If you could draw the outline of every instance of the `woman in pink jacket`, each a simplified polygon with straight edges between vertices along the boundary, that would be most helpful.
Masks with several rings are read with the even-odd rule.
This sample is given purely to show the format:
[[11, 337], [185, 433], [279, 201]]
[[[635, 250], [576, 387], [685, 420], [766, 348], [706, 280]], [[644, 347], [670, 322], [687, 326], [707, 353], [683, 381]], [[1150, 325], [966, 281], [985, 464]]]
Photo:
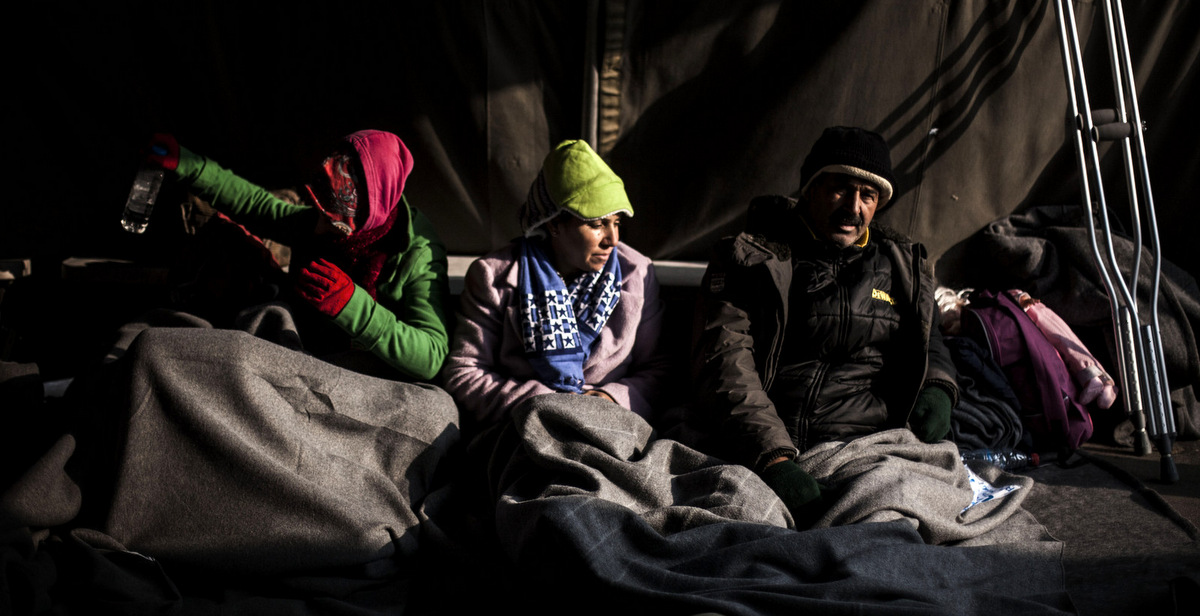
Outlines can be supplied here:
[[524, 236], [472, 263], [466, 276], [458, 325], [443, 374], [443, 384], [459, 405], [465, 423], [478, 428], [501, 421], [513, 406], [533, 396], [562, 391], [602, 397], [649, 419], [668, 367], [658, 343], [664, 309], [651, 260], [618, 240], [620, 224], [634, 213], [621, 180], [584, 141], [563, 141], [547, 156], [520, 212]]

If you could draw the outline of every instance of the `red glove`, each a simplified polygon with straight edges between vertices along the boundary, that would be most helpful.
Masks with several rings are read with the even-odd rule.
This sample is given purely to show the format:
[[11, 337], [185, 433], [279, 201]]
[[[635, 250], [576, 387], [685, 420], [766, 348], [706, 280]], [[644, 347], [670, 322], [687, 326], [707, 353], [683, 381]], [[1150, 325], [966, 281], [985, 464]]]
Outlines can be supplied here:
[[335, 317], [351, 299], [355, 289], [355, 285], [348, 275], [335, 265], [324, 259], [318, 259], [303, 266], [297, 273], [295, 287], [300, 296], [310, 303], [320, 312], [330, 317]]
[[178, 142], [170, 133], [156, 133], [147, 145], [146, 152], [146, 160], [148, 164], [161, 166], [165, 170], [172, 171], [176, 170], [179, 162], [180, 150]]

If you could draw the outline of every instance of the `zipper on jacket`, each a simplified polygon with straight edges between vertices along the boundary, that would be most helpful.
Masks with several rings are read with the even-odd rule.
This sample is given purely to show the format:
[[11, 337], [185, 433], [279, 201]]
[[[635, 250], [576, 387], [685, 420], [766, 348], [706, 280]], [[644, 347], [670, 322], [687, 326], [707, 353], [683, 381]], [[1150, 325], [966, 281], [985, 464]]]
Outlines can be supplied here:
[[776, 288], [777, 307], [774, 311], [776, 323], [776, 329], [766, 356], [763, 374], [762, 388], [764, 392], [769, 392], [775, 377], [782, 345], [786, 330], [786, 318], [784, 314], [787, 305], [786, 300], [773, 279], [769, 267], [764, 267], [760, 269], [768, 279], [769, 287]]
[[811, 424], [811, 415], [817, 401], [818, 392], [822, 389], [829, 366], [828, 362], [819, 361], [812, 383], [806, 395], [804, 405], [799, 412], [796, 428], [798, 447], [802, 452], [808, 450], [808, 435]]
[[[802, 451], [807, 450], [809, 444], [808, 437], [811, 425], [811, 415], [817, 404], [818, 393], [822, 390], [830, 365], [828, 361], [818, 359], [818, 365], [810, 387], [805, 398], [805, 402], [798, 415], [796, 428], [798, 444], [798, 448]], [[848, 337], [849, 327], [849, 292], [846, 288], [837, 284], [839, 321], [835, 349], [844, 348]], [[844, 263], [840, 256], [833, 264], [832, 275], [837, 278]]]
[[[848, 288], [838, 283], [838, 306], [839, 318], [838, 331], [835, 349], [839, 351], [846, 348], [849, 333], [851, 313], [850, 306], [850, 292]], [[839, 256], [833, 269], [833, 273], [836, 281], [844, 264], [843, 258]]]

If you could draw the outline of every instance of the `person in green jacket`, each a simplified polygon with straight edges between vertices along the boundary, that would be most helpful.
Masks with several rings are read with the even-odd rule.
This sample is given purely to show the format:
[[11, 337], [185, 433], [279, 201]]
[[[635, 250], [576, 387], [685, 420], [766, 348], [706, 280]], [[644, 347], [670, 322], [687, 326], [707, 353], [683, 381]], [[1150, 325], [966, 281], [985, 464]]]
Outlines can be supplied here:
[[[305, 186], [311, 204], [293, 204], [225, 169], [212, 160], [180, 146], [172, 135], [160, 134], [153, 139], [150, 160], [161, 165], [192, 192], [253, 234], [272, 239], [292, 248], [289, 278], [293, 295], [317, 312], [318, 320], [333, 323], [334, 348], [340, 346], [367, 351], [408, 380], [430, 380], [438, 373], [448, 352], [447, 300], [449, 294], [446, 251], [428, 219], [408, 203], [402, 191], [413, 164], [412, 155], [396, 134], [377, 130], [362, 130], [346, 136], [332, 154], [325, 159], [315, 181]], [[331, 337], [329, 332], [321, 332], [322, 340]]]

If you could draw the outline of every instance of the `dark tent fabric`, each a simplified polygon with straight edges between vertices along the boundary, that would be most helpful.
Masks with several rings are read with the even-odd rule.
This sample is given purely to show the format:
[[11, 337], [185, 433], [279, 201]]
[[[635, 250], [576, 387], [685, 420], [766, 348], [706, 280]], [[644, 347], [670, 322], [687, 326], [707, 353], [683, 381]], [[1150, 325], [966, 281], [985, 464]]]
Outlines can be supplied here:
[[[600, 0], [590, 2], [450, 2], [340, 3], [337, 10], [285, 3], [196, 2], [36, 5], [28, 18], [10, 21], [5, 41], [15, 62], [7, 126], [23, 185], [54, 189], [5, 204], [1, 244], [7, 253], [50, 260], [79, 254], [159, 258], [174, 217], [167, 211], [147, 238], [124, 236], [116, 223], [140, 147], [152, 130], [170, 130], [190, 147], [269, 187], [297, 182], [337, 136], [365, 127], [393, 130], [413, 148], [417, 163], [407, 193], [443, 232], [451, 254], [480, 254], [518, 234], [516, 210], [549, 147], [561, 139], [592, 136], [626, 182], [639, 216], [626, 229], [626, 241], [656, 259], [705, 259], [713, 239], [739, 228], [750, 196], [795, 191], [803, 155], [824, 126], [855, 123], [880, 131], [893, 146], [900, 194], [881, 220], [926, 242], [933, 256], [941, 255], [990, 221], [1030, 204], [1078, 202], [1076, 163], [1066, 141], [1067, 98], [1053, 7], [1050, 1], [927, 0], [842, 2], [716, 1], [677, 3]], [[1184, 0], [1127, 2], [1126, 14], [1167, 256], [1182, 261], [1190, 222], [1197, 220], [1185, 180], [1200, 171], [1196, 147], [1200, 6]], [[1076, 2], [1098, 107], [1113, 95], [1097, 5]]]

